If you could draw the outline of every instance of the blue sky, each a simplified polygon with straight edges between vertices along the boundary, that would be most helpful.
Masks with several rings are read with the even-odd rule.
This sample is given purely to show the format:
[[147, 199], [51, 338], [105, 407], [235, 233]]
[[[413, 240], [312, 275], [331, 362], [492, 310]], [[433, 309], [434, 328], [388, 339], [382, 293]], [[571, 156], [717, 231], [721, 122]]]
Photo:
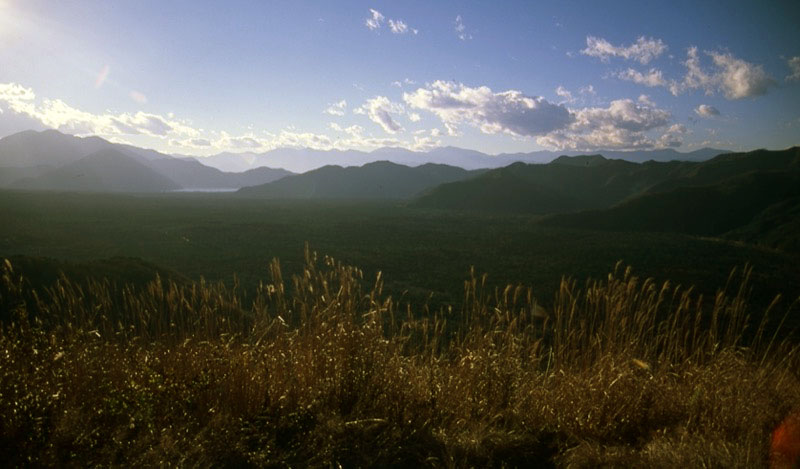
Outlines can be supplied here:
[[226, 151], [264, 151], [281, 146], [369, 150], [387, 145], [423, 150], [448, 144], [490, 153], [535, 151], [543, 149], [576, 150], [674, 148], [684, 152], [704, 146], [729, 149], [780, 148], [800, 144], [800, 2], [781, 2], [514, 2], [376, 1], [372, 2], [294, 1], [80, 1], [0, 0], [0, 137], [28, 128], [54, 128], [77, 135], [96, 135], [170, 153], [205, 155]]

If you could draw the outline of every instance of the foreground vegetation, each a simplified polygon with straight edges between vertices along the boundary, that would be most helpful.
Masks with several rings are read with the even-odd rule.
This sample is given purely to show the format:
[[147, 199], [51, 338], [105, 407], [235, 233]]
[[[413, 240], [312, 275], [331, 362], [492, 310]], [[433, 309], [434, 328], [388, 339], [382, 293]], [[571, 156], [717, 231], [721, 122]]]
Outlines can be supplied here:
[[303, 270], [286, 282], [277, 260], [270, 265], [270, 279], [244, 300], [240, 286], [217, 283], [178, 284], [158, 279], [142, 287], [95, 280], [74, 283], [64, 276], [49, 288], [33, 291], [6, 261], [0, 295], [0, 457], [9, 465], [101, 465], [328, 466], [511, 467], [551, 466], [758, 467], [768, 463], [771, 430], [792, 410], [800, 408], [800, 356], [793, 335], [780, 332], [785, 310], [754, 311], [747, 305], [749, 268], [734, 271], [727, 286], [713, 298], [701, 298], [690, 289], [639, 278], [619, 265], [605, 279], [580, 284], [564, 278], [551, 304], [538, 304], [530, 289], [518, 285], [492, 291], [483, 277], [472, 276], [464, 284], [463, 308], [425, 312], [404, 310], [382, 291], [383, 278], [366, 279], [362, 271], [307, 251]]

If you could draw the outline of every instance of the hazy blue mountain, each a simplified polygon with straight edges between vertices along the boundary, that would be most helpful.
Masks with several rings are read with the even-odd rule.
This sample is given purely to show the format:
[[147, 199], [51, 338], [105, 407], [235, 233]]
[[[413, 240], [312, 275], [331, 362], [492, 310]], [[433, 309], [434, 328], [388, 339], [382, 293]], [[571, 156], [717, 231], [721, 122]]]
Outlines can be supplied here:
[[[62, 174], [73, 172], [75, 168], [69, 165], [101, 150], [113, 150], [138, 162], [178, 185], [175, 189], [232, 189], [274, 181], [291, 173], [281, 169], [257, 168], [238, 173], [228, 173], [204, 165], [193, 159], [176, 158], [153, 150], [139, 148], [131, 145], [115, 144], [96, 137], [82, 138], [63, 134], [54, 130], [41, 131], [26, 131], [0, 139], [0, 187], [21, 187], [63, 190], [68, 187], [73, 187], [77, 190], [94, 190], [98, 187], [107, 187], [107, 182], [117, 180], [111, 178], [101, 184], [100, 181], [89, 182], [89, 172], [81, 170], [84, 180], [65, 182]], [[123, 189], [109, 186], [107, 190], [118, 191]], [[48, 187], [48, 181], [54, 185]]]
[[14, 182], [11, 187], [19, 189], [106, 192], [160, 192], [181, 189], [180, 185], [141, 162], [135, 157], [112, 148], [108, 148], [97, 151], [78, 160], [35, 177], [21, 179]]
[[268, 184], [244, 188], [238, 192], [242, 195], [257, 197], [291, 199], [318, 199], [327, 198], [350, 199], [406, 199], [440, 184], [470, 177], [480, 173], [446, 165], [427, 164], [415, 167], [410, 167], [386, 161], [378, 161], [359, 166], [348, 167], [334, 166], [327, 166], [298, 175], [290, 176]]
[[[524, 153], [490, 155], [477, 151], [454, 147], [438, 147], [425, 152], [407, 150], [402, 148], [384, 147], [371, 152], [331, 150], [327, 151], [301, 148], [280, 148], [261, 153], [222, 153], [206, 157], [195, 157], [201, 163], [226, 171], [240, 171], [259, 166], [277, 167], [300, 173], [328, 165], [351, 166], [361, 166], [367, 163], [377, 161], [387, 161], [408, 166], [416, 166], [428, 163], [443, 164], [470, 169], [503, 167], [515, 162], [534, 163], [542, 164], [550, 162], [560, 156], [577, 156], [582, 152], [539, 151]], [[627, 152], [617, 151], [604, 151], [598, 152], [609, 159], [619, 159], [636, 162], [652, 161], [702, 161], [727, 152], [723, 150], [705, 148], [687, 153], [681, 153], [671, 149]]]
[[0, 139], [0, 167], [10, 167], [23, 168], [39, 166], [59, 166], [74, 162], [89, 154], [104, 148], [111, 148], [114, 144], [97, 137], [80, 138], [63, 134], [55, 130], [47, 130], [39, 132], [30, 130], [11, 135]]
[[150, 161], [149, 166], [178, 183], [184, 189], [212, 189], [219, 188], [236, 189], [247, 186], [251, 186], [271, 182], [292, 174], [287, 170], [261, 167], [239, 173], [225, 172], [206, 166], [195, 160], [185, 160], [174, 158], [163, 158]]

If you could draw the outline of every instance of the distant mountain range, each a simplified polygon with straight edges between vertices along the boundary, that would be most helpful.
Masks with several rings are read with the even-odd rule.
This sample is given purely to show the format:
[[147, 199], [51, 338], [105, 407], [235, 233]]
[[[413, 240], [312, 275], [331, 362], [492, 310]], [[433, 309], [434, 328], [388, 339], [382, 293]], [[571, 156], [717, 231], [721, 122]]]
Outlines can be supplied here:
[[193, 189], [209, 190], [228, 189], [233, 190], [246, 186], [262, 184], [292, 174], [286, 170], [261, 167], [238, 173], [223, 172], [218, 169], [206, 166], [194, 160], [181, 159], [154, 151], [121, 144], [115, 144], [97, 137], [81, 138], [63, 134], [54, 130], [47, 130], [42, 132], [26, 131], [0, 139], [0, 187], [20, 189], [88, 191], [103, 192], [157, 192]]
[[414, 167], [405, 166], [386, 161], [378, 161], [356, 167], [326, 166], [299, 175], [289, 176], [276, 181], [258, 186], [242, 188], [237, 192], [243, 196], [288, 199], [407, 199], [441, 184], [466, 179], [481, 174], [487, 170], [467, 170], [457, 167], [430, 163]]
[[[498, 168], [517, 162], [532, 163], [547, 163], [560, 156], [577, 156], [582, 152], [564, 152], [540, 151], [525, 153], [490, 155], [473, 150], [451, 147], [441, 147], [432, 149], [426, 152], [416, 152], [401, 148], [384, 147], [368, 152], [353, 150], [316, 150], [305, 148], [280, 148], [262, 153], [222, 153], [205, 157], [182, 157], [196, 159], [204, 164], [225, 171], [242, 171], [260, 166], [277, 167], [300, 173], [328, 165], [351, 166], [358, 166], [377, 161], [387, 161], [407, 166], [417, 166], [428, 163], [441, 164], [469, 169]], [[703, 148], [692, 152], [681, 153], [671, 149], [626, 152], [622, 151], [605, 151], [601, 152], [606, 158], [619, 159], [635, 162], [680, 160], [685, 161], [703, 161], [728, 151], [709, 148]]]

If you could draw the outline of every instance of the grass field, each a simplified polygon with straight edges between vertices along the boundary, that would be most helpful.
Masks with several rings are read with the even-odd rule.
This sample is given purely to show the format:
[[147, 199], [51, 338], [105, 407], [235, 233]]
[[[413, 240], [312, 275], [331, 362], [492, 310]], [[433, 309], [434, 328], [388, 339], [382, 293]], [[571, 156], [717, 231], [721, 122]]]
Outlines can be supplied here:
[[[463, 309], [414, 319], [382, 294], [381, 280], [363, 290], [364, 272], [309, 252], [301, 275], [288, 279], [275, 261], [268, 281], [248, 304], [236, 291], [219, 284], [185, 286], [157, 281], [140, 288], [114, 286], [102, 281], [82, 286], [62, 278], [54, 288], [31, 291], [8, 262], [1, 266], [0, 305], [9, 315], [0, 328], [0, 452], [8, 465], [104, 465], [252, 467], [759, 467], [782, 457], [771, 449], [772, 430], [800, 404], [797, 345], [766, 333], [763, 322], [748, 319], [746, 270], [735, 274], [729, 291], [716, 297], [709, 320], [690, 291], [641, 279], [622, 267], [584, 289], [563, 281], [549, 312], [541, 313], [528, 289], [510, 287], [495, 295], [477, 276], [465, 284]], [[756, 330], [753, 340], [742, 341], [746, 330]]]
[[486, 215], [416, 210], [393, 203], [337, 202], [272, 202], [237, 198], [228, 194], [189, 194], [157, 196], [93, 195], [3, 192], [0, 201], [0, 255], [40, 256], [73, 261], [86, 261], [121, 256], [140, 258], [194, 279], [222, 280], [230, 283], [235, 273], [248, 290], [266, 277], [268, 261], [278, 257], [287, 273], [300, 272], [304, 244], [363, 269], [369, 279], [382, 270], [387, 292], [416, 303], [430, 300], [432, 306], [459, 302], [471, 266], [488, 276], [490, 285], [522, 284], [532, 286], [540, 301], [549, 302], [563, 275], [582, 280], [603, 277], [620, 259], [639, 275], [693, 286], [709, 296], [725, 283], [731, 268], [749, 263], [754, 267], [752, 301], [764, 306], [779, 292], [793, 299], [800, 294], [800, 273], [796, 268], [797, 256], [723, 241], [671, 234], [596, 232], [542, 227], [531, 217]]

